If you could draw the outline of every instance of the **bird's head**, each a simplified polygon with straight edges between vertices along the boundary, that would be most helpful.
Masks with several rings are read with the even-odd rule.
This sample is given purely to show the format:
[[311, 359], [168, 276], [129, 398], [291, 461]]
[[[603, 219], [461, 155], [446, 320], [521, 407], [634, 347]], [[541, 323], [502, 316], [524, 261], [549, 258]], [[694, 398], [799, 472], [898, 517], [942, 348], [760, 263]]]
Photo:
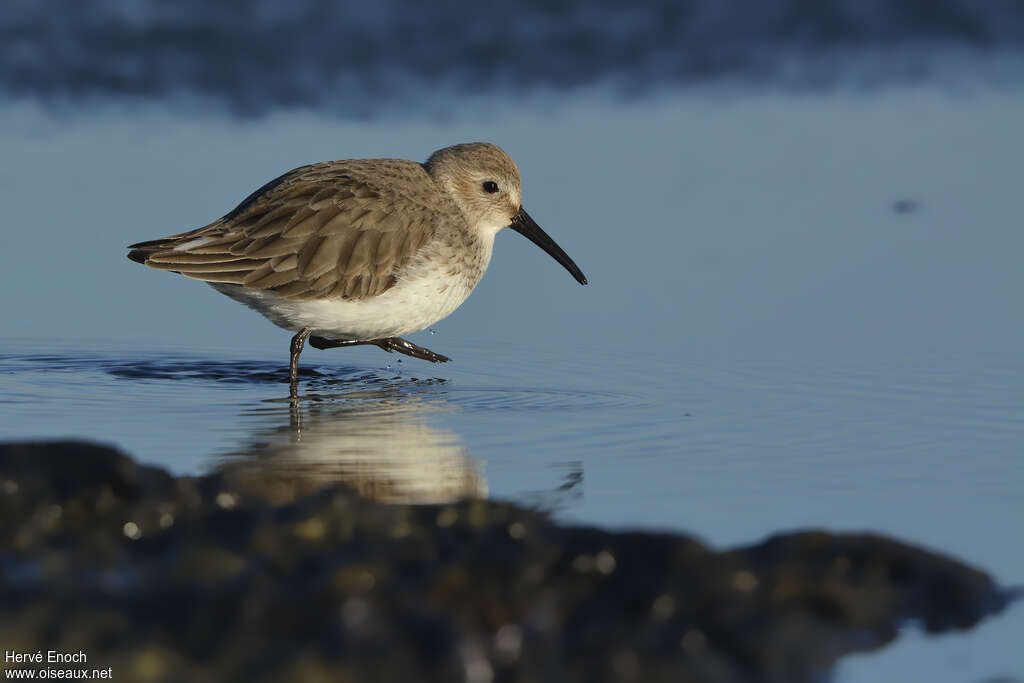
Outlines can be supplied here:
[[544, 232], [522, 208], [521, 181], [517, 165], [501, 148], [489, 143], [478, 142], [450, 146], [434, 152], [424, 165], [430, 176], [448, 193], [465, 216], [469, 225], [487, 239], [492, 239], [497, 232], [506, 227], [512, 228], [535, 243], [562, 265], [582, 284], [588, 284], [583, 273], [561, 248]]

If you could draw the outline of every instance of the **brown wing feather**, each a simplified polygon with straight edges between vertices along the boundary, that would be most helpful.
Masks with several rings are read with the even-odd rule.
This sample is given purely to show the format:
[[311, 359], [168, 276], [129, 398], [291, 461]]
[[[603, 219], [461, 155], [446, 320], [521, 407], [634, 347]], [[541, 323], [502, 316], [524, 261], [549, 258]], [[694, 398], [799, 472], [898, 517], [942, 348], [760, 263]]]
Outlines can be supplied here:
[[440, 222], [463, 220], [454, 205], [438, 192], [421, 165], [402, 160], [357, 160], [316, 164], [295, 169], [256, 191], [225, 217], [203, 228], [162, 239], [132, 244], [129, 258], [152, 267], [175, 272], [207, 282], [229, 282], [272, 291], [291, 300], [330, 297], [360, 299], [378, 295], [395, 285], [402, 268], [434, 234]]

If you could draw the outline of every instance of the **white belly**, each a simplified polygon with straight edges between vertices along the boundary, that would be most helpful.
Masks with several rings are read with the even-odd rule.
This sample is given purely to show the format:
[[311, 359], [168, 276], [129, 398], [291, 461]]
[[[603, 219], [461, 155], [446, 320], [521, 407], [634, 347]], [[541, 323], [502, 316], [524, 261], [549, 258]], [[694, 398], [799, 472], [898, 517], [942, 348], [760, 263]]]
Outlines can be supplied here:
[[449, 275], [444, 268], [422, 268], [419, 272], [406, 274], [392, 288], [377, 296], [355, 301], [335, 299], [295, 301], [283, 298], [271, 291], [246, 288], [237, 284], [212, 283], [213, 288], [258, 311], [278, 326], [293, 331], [310, 328], [313, 335], [338, 340], [368, 340], [405, 335], [425, 328], [451, 314], [469, 295], [479, 278]]

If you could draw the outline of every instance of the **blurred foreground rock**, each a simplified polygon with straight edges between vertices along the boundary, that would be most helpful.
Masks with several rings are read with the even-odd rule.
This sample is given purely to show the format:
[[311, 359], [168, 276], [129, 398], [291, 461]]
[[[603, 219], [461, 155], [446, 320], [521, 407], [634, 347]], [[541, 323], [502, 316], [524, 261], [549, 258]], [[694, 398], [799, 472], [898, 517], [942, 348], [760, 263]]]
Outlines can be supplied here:
[[686, 536], [564, 527], [516, 505], [478, 500], [451, 505], [389, 506], [361, 499], [345, 486], [332, 486], [311, 493], [226, 472], [195, 478], [176, 478], [157, 468], [142, 466], [114, 450], [85, 442], [0, 445], [0, 642], [10, 651], [85, 651], [90, 667], [112, 668], [114, 680], [263, 681], [781, 681], [819, 680], [842, 654], [880, 647], [896, 636], [899, 625], [914, 619], [930, 631], [967, 628], [1004, 607], [1010, 597], [981, 572], [950, 559], [881, 537], [810, 532], [777, 536], [755, 546], [722, 553]]

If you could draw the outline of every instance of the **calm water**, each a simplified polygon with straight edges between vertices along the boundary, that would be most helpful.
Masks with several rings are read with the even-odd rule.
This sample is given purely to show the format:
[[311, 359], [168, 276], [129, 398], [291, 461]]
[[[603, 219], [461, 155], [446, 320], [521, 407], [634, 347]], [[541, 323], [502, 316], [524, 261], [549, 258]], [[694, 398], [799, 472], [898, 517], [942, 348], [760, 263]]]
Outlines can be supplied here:
[[[1019, 225], [1024, 89], [913, 84], [873, 91], [772, 94], [710, 88], [615, 105], [598, 93], [577, 93], [566, 101], [536, 94], [516, 103], [500, 96], [467, 99], [459, 116], [447, 122], [360, 123], [289, 110], [251, 121], [108, 102], [60, 116], [22, 99], [0, 107], [0, 200], [5, 208], [1, 239], [0, 438], [81, 437], [107, 442], [180, 474], [243, 465], [271, 477], [282, 471], [319, 480], [342, 478], [385, 500], [439, 500], [466, 494], [510, 498], [551, 509], [561, 520], [619, 528], [663, 528], [697, 535], [722, 547], [804, 527], [883, 532], [963, 558], [1010, 584], [1024, 584], [1024, 549], [1019, 542], [1024, 506], [1024, 235]], [[514, 233], [500, 235], [488, 276], [459, 312], [411, 339], [455, 359], [439, 367], [369, 349], [307, 350], [303, 356], [305, 402], [293, 411], [283, 382], [289, 335], [204, 285], [128, 263], [123, 245], [204, 225], [284, 169], [319, 159], [367, 156], [425, 157], [436, 147], [477, 138], [498, 142], [518, 161], [524, 176], [525, 207], [583, 268], [592, 284], [582, 289], [552, 260]], [[836, 674], [840, 683], [886, 680], [981, 681], [1000, 675], [1024, 676], [1024, 612], [1019, 606], [967, 634], [931, 639], [912, 633], [881, 653], [847, 659]]]

